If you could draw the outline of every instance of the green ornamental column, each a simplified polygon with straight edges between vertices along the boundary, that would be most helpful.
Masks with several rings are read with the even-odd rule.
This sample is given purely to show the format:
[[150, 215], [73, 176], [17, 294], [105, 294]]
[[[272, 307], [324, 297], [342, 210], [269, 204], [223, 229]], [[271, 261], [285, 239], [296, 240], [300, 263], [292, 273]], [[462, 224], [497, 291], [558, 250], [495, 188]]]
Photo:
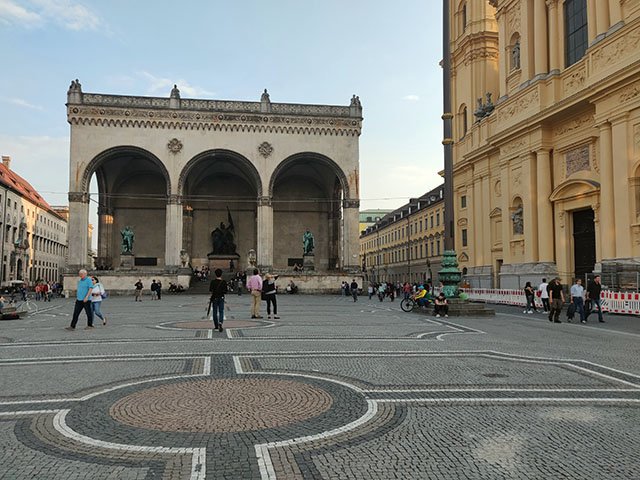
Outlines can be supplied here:
[[442, 282], [443, 286], [442, 290], [447, 298], [456, 298], [458, 295], [458, 286], [461, 280], [461, 273], [458, 267], [457, 256], [454, 250], [447, 250], [443, 252], [442, 264], [442, 268], [438, 273], [440, 282]]

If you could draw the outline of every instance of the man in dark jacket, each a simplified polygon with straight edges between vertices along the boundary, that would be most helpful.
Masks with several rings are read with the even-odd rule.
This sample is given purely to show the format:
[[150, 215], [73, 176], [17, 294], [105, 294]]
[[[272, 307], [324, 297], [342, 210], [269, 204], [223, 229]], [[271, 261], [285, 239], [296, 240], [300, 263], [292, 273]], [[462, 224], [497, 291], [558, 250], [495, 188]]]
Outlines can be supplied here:
[[210, 287], [211, 297], [209, 306], [212, 310], [214, 328], [221, 332], [223, 331], [224, 311], [224, 297], [227, 292], [227, 284], [222, 278], [223, 271], [219, 268], [215, 270], [215, 278], [211, 282]]
[[605, 323], [602, 313], [601, 294], [602, 288], [600, 275], [596, 275], [592, 281], [589, 284], [587, 288], [587, 299], [590, 303], [590, 308], [587, 309], [586, 317], [588, 317], [593, 310], [596, 305], [598, 309], [598, 313], [599, 323]]
[[555, 277], [548, 285], [547, 290], [549, 293], [550, 305], [551, 307], [548, 318], [550, 322], [561, 323], [560, 319], [559, 319], [563, 304], [564, 304], [564, 295], [562, 286], [560, 282], [560, 278]]

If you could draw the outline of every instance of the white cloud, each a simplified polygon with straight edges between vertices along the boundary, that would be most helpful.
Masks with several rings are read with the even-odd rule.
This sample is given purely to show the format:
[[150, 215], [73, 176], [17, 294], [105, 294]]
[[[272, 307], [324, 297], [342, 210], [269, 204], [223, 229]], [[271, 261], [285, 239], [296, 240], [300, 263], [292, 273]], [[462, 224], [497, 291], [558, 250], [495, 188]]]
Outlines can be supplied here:
[[84, 30], [96, 30], [102, 25], [98, 16], [84, 5], [67, 0], [29, 0], [24, 7], [11, 0], [0, 0], [0, 19], [7, 23], [25, 27], [36, 27], [51, 23], [58, 25], [66, 29], [77, 31]]
[[411, 94], [403, 97], [403, 100], [409, 101], [416, 102], [420, 100], [420, 97], [417, 95]]
[[0, 135], [0, 154], [12, 157], [11, 169], [24, 178], [51, 204], [66, 204], [68, 194], [69, 162], [69, 137], [31, 136], [18, 136]]
[[43, 110], [43, 107], [38, 105], [32, 104], [20, 98], [4, 98], [0, 100], [4, 101], [3, 102], [7, 103], [21, 107], [36, 110]]
[[168, 95], [174, 84], [178, 86], [182, 96], [191, 97], [199, 97], [206, 96], [210, 97], [215, 96], [215, 92], [210, 91], [200, 87], [192, 85], [184, 79], [179, 79], [175, 80], [166, 78], [158, 77], [146, 71], [142, 71], [138, 73], [149, 81], [148, 93], [153, 94], [159, 94]]
[[0, 0], [0, 19], [9, 24], [16, 24], [29, 27], [37, 25], [41, 23], [43, 19], [37, 12], [30, 11], [10, 0]]

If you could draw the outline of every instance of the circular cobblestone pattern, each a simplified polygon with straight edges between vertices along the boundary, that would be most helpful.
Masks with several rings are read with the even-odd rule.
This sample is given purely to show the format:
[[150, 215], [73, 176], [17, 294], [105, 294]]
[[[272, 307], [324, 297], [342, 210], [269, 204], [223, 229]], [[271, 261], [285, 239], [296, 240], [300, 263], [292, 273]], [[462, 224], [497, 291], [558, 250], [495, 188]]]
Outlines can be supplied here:
[[109, 414], [117, 421], [130, 426], [167, 432], [189, 432], [226, 433], [258, 430], [279, 427], [320, 415], [331, 408], [333, 401], [331, 395], [325, 391], [305, 383], [286, 380], [251, 378], [235, 379], [209, 379], [162, 385], [134, 393], [119, 400], [110, 407]]
[[[214, 327], [213, 322], [211, 321], [194, 321], [192, 322], [184, 322], [176, 323], [172, 325], [176, 328], [187, 329], [195, 329], [199, 330], [204, 329], [210, 329]], [[227, 320], [223, 322], [223, 327], [228, 328], [241, 328], [254, 327], [260, 324], [256, 322], [236, 320]]]

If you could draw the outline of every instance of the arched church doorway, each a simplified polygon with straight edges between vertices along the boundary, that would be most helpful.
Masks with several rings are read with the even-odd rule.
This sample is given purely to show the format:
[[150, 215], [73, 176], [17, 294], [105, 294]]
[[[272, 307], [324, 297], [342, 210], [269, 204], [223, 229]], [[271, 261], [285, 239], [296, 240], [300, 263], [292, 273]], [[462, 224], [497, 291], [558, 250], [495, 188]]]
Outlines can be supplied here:
[[573, 222], [574, 263], [574, 272], [576, 278], [585, 279], [585, 274], [589, 274], [593, 272], [596, 261], [596, 238], [594, 218], [594, 212], [591, 208], [577, 211], [572, 212]]
[[154, 267], [165, 267], [165, 243], [167, 196], [170, 186], [166, 170], [160, 161], [151, 153], [136, 147], [116, 147], [100, 154], [90, 163], [85, 176], [85, 191], [88, 191], [90, 179], [95, 175], [98, 187], [98, 235], [96, 265], [97, 269], [121, 269], [121, 258], [123, 239], [121, 232], [127, 227], [134, 232], [131, 260], [135, 266]]
[[[251, 249], [256, 249], [257, 235], [256, 231], [257, 199], [261, 191], [261, 182], [255, 167], [243, 156], [235, 152], [223, 150], [211, 150], [200, 154], [190, 160], [183, 170], [180, 181], [183, 206], [183, 247], [189, 255], [193, 268], [209, 265], [208, 254], [214, 254], [232, 257], [237, 253], [237, 259], [233, 259], [235, 266], [245, 265], [247, 254]], [[220, 244], [214, 231], [222, 229], [233, 242]]]
[[330, 158], [314, 153], [302, 153], [290, 157], [281, 163], [273, 174], [270, 189], [272, 194], [274, 235], [273, 248], [273, 264], [275, 268], [286, 268], [298, 263], [302, 264], [303, 250], [302, 238], [305, 231], [309, 230], [314, 235], [314, 260], [316, 268], [320, 270], [334, 270], [340, 267], [342, 211], [342, 200], [348, 197], [346, 190], [347, 186], [346, 178], [340, 168]]

